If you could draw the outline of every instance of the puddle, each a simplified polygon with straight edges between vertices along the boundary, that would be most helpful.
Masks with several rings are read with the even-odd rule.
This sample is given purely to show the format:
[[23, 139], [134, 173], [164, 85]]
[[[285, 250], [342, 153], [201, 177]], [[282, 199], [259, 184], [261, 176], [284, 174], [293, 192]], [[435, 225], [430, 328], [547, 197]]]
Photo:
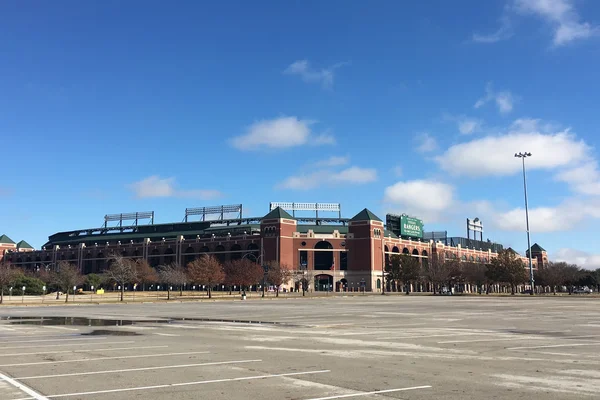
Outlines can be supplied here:
[[285, 322], [236, 319], [216, 318], [186, 318], [142, 319], [138, 320], [124, 319], [94, 318], [74, 317], [0, 317], [0, 321], [6, 321], [12, 325], [49, 325], [72, 326], [121, 326], [141, 324], [169, 324], [175, 322], [182, 322], [186, 321], [195, 322], [217, 322], [235, 324], [277, 325], [292, 327], [301, 327], [305, 325], [292, 324]]
[[128, 331], [124, 331], [102, 330], [94, 330], [92, 331], [87, 333], [83, 333], [82, 335], [99, 336], [136, 336], [140, 335], [136, 332]]
[[0, 317], [0, 321], [6, 321], [13, 325], [37, 325], [60, 326], [125, 326], [134, 325], [138, 323], [167, 323], [169, 320], [135, 320], [113, 319], [100, 319], [77, 317]]
[[304, 325], [292, 324], [284, 322], [271, 321], [249, 320], [214, 318], [175, 318], [135, 320], [123, 319], [87, 318], [81, 317], [0, 317], [0, 321], [6, 321], [10, 324], [17, 325], [39, 325], [62, 326], [129, 326], [139, 324], [158, 323], [162, 324], [166, 323], [183, 322], [187, 321], [192, 322], [222, 323], [245, 324], [251, 324], [274, 325], [289, 327], [305, 327]]

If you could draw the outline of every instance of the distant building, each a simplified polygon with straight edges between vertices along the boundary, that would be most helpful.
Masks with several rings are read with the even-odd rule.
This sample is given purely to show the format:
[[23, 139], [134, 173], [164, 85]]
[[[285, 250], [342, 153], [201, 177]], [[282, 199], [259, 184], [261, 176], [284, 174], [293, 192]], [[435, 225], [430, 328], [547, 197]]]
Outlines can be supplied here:
[[[175, 263], [185, 265], [204, 254], [212, 254], [222, 262], [244, 258], [263, 264], [273, 261], [311, 276], [311, 289], [336, 291], [362, 289], [369, 291], [381, 290], [382, 271], [394, 254], [409, 254], [425, 264], [433, 254], [452, 260], [485, 264], [490, 263], [502, 246], [479, 241], [428, 240], [424, 238], [421, 221], [403, 216], [398, 220], [402, 225], [402, 238], [387, 229], [383, 221], [366, 208], [351, 218], [324, 218], [322, 213], [338, 209], [331, 204], [320, 205], [312, 203], [317, 211], [315, 216], [303, 217], [289, 213], [283, 208], [272, 203], [270, 212], [262, 217], [241, 217], [241, 206], [223, 206], [195, 209], [195, 214], [187, 212], [183, 222], [154, 224], [154, 213], [118, 214], [106, 217], [104, 227], [55, 233], [41, 249], [24, 254], [13, 246], [6, 256], [13, 264], [33, 270], [54, 265], [61, 261], [68, 261], [79, 266], [83, 273], [98, 273], [106, 269], [111, 261], [111, 255], [118, 254], [136, 259], [144, 258], [154, 267], [164, 264]], [[532, 247], [534, 267], [546, 261], [545, 250]], [[224, 219], [225, 208], [240, 211], [236, 218]], [[153, 220], [149, 225], [137, 224], [141, 216]], [[200, 216], [201, 221], [188, 221], [188, 215]], [[117, 221], [118, 226], [109, 227], [106, 221]], [[217, 219], [210, 219], [208, 214], [218, 214]], [[526, 268], [527, 258], [520, 256]], [[135, 223], [122, 223], [135, 218]], [[299, 203], [308, 208], [311, 203]]]
[[9, 252], [27, 252], [34, 251], [34, 248], [25, 241], [22, 240], [16, 244], [11, 238], [4, 234], [0, 235], [0, 260], [2, 260], [5, 254]]

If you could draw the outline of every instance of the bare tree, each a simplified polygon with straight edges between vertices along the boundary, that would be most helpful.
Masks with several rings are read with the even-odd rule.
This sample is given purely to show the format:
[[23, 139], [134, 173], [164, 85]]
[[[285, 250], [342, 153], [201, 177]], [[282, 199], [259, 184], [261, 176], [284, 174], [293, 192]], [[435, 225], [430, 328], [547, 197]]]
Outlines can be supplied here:
[[314, 282], [314, 270], [303, 269], [301, 270], [297, 270], [292, 272], [292, 276], [294, 283], [301, 287], [302, 291], [302, 294], [304, 297], [306, 292], [309, 288], [311, 282]]
[[428, 259], [427, 263], [423, 265], [423, 274], [425, 278], [429, 280], [432, 284], [434, 296], [437, 292], [437, 287], [443, 284], [448, 281], [449, 275], [449, 264], [446, 262], [444, 254], [433, 253]]
[[167, 284], [167, 288], [168, 296], [167, 300], [170, 300], [171, 285], [174, 285], [179, 288], [180, 296], [182, 296], [183, 286], [188, 280], [188, 276], [185, 269], [180, 265], [176, 263], [172, 263], [168, 265], [163, 265], [158, 267], [158, 276], [160, 281]]
[[59, 290], [66, 294], [65, 298], [65, 302], [69, 301], [68, 300], [69, 292], [73, 287], [78, 285], [83, 282], [83, 277], [80, 272], [79, 268], [74, 264], [70, 263], [66, 261], [59, 261], [57, 268], [52, 274], [51, 280], [53, 284], [57, 287], [57, 300], [59, 295]]
[[216, 285], [223, 282], [225, 278], [222, 265], [217, 258], [212, 255], [204, 254], [200, 258], [196, 259], [188, 264], [188, 276], [192, 282], [206, 286], [209, 298], [212, 298], [212, 288]]
[[4, 290], [12, 284], [15, 279], [17, 275], [17, 271], [14, 269], [10, 263], [4, 261], [0, 261], [0, 304], [4, 303], [3, 302]]
[[225, 276], [223, 283], [224, 284], [229, 287], [229, 294], [231, 295], [233, 286], [238, 286], [240, 292], [241, 294], [242, 287], [241, 283], [243, 280], [241, 266], [239, 262], [241, 260], [233, 260], [227, 262], [223, 265], [223, 269]]
[[156, 270], [150, 265], [146, 259], [140, 258], [135, 261], [135, 265], [137, 278], [140, 283], [142, 283], [142, 290], [145, 290], [147, 284], [152, 284], [158, 282], [158, 275]]
[[124, 295], [125, 285], [132, 283], [137, 279], [136, 264], [133, 260], [125, 257], [119, 254], [115, 254], [110, 257], [111, 262], [109, 267], [105, 272], [106, 277], [120, 286], [120, 301], [123, 301]]
[[273, 261], [268, 263], [267, 280], [276, 287], [276, 298], [279, 294], [280, 286], [289, 281], [291, 277], [291, 272], [289, 268], [285, 265], [281, 265], [277, 262]]
[[259, 264], [247, 259], [238, 260], [242, 279], [241, 283], [243, 287], [250, 289], [250, 287], [259, 283], [264, 280], [265, 273], [263, 267]]

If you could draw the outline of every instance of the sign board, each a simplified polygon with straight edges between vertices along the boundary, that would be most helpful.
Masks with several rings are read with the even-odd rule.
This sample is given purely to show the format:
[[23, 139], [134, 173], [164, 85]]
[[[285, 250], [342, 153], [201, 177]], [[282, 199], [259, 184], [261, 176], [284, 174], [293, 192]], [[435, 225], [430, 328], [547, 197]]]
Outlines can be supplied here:
[[418, 238], [423, 238], [423, 224], [422, 220], [412, 217], [405, 215], [401, 215], [400, 220], [400, 232], [401, 236], [404, 236]]

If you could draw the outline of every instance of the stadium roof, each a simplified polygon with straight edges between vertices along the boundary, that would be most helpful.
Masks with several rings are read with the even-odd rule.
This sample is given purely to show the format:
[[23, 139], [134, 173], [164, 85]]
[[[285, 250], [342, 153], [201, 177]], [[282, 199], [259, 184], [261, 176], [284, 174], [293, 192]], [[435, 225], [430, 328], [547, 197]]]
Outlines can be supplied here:
[[0, 244], [15, 244], [15, 242], [6, 235], [4, 234], [0, 236]]
[[17, 243], [17, 248], [22, 249], [34, 249], [33, 247], [24, 240], [21, 240], [21, 241]]
[[377, 221], [382, 222], [382, 220], [366, 208], [365, 208], [351, 219], [351, 221]]

